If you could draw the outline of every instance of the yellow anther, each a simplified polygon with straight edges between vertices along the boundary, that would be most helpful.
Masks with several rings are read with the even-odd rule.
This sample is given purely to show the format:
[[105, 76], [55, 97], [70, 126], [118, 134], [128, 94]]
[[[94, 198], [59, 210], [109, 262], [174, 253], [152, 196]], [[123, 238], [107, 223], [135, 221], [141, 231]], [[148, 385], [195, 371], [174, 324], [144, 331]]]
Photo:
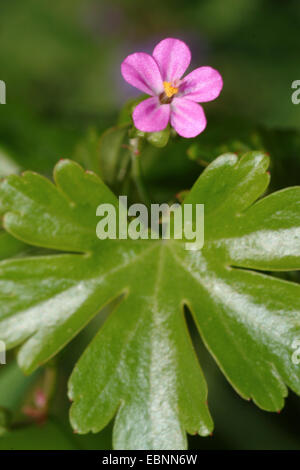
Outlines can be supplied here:
[[174, 95], [178, 93], [179, 89], [176, 87], [172, 86], [170, 82], [163, 81], [165, 82], [163, 82], [165, 93], [166, 94], [168, 98], [170, 98]]

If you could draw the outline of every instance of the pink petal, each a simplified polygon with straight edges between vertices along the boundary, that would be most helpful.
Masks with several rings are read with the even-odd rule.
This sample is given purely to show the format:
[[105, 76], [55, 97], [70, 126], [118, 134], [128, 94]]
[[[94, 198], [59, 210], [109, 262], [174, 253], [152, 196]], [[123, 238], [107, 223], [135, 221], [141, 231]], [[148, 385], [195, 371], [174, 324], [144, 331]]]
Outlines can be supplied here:
[[165, 129], [169, 121], [170, 113], [170, 105], [168, 104], [161, 105], [157, 97], [153, 97], [145, 100], [138, 104], [134, 110], [133, 114], [133, 118], [134, 124], [136, 128], [143, 132], [157, 132]]
[[150, 95], [159, 95], [164, 89], [161, 75], [158, 66], [153, 57], [145, 53], [135, 53], [128, 56], [121, 64], [121, 72], [125, 80], [134, 87]]
[[153, 52], [153, 56], [158, 64], [160, 68], [161, 74], [164, 81], [172, 82], [177, 79], [180, 79], [188, 67], [190, 63], [191, 59], [191, 53], [189, 48], [183, 41], [176, 39], [171, 38], [167, 38], [158, 43]]
[[213, 100], [218, 97], [222, 89], [223, 85], [223, 81], [220, 73], [216, 70], [208, 66], [204, 66], [196, 69], [186, 76], [182, 81], [180, 88], [180, 94], [186, 98], [186, 99], [198, 102], [205, 102]]
[[191, 138], [196, 136], [204, 130], [206, 126], [206, 119], [203, 108], [198, 104], [194, 102], [187, 100], [183, 98], [174, 98], [172, 102], [171, 109], [171, 124], [179, 135], [186, 138]]

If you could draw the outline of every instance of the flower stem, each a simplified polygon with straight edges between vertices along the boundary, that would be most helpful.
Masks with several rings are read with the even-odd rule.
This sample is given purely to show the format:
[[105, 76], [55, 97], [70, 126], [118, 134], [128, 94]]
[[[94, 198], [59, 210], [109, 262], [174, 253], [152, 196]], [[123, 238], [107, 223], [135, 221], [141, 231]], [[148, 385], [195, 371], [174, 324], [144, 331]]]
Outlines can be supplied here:
[[139, 138], [137, 137], [130, 140], [131, 159], [132, 163], [132, 177], [135, 183], [139, 196], [141, 200], [146, 206], [150, 206], [151, 202], [150, 198], [145, 186], [142, 175], [141, 164], [141, 159], [139, 149]]

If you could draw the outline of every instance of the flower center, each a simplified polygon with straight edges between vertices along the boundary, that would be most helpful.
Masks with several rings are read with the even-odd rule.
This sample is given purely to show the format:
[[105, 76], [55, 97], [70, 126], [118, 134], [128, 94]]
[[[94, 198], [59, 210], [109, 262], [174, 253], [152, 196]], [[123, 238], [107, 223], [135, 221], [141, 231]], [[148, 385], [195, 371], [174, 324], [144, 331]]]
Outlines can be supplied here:
[[165, 81], [163, 83], [164, 87], [164, 91], [159, 95], [160, 103], [163, 104], [169, 104], [172, 102], [174, 95], [176, 95], [179, 91], [180, 80], [177, 80], [173, 83]]
[[177, 94], [179, 90], [179, 88], [174, 86], [169, 82], [164, 81], [163, 83], [166, 96], [169, 98], [173, 97], [173, 95]]

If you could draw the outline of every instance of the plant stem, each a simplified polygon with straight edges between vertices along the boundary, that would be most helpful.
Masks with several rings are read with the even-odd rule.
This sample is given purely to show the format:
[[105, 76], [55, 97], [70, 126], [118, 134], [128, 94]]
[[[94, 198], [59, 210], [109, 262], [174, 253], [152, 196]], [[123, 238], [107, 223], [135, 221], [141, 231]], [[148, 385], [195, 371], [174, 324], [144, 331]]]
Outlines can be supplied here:
[[151, 202], [150, 198], [144, 184], [141, 167], [141, 159], [139, 149], [139, 137], [131, 139], [130, 140], [131, 159], [132, 163], [132, 177], [136, 185], [137, 190], [139, 196], [141, 200], [146, 206], [150, 206]]

